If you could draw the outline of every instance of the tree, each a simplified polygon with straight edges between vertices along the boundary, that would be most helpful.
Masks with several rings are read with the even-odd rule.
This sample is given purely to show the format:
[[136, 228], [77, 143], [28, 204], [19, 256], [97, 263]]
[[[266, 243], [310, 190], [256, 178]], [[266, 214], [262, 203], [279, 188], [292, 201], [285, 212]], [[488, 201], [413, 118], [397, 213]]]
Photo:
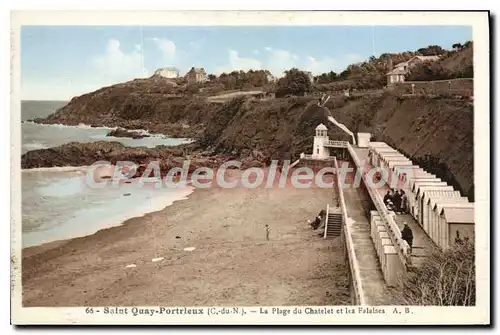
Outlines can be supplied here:
[[207, 76], [209, 81], [213, 81], [217, 78], [214, 74], [210, 74]]
[[312, 89], [312, 84], [309, 75], [305, 72], [301, 71], [296, 68], [292, 68], [292, 69], [285, 71], [285, 76], [279, 79], [277, 86], [276, 93], [276, 97], [282, 97], [290, 94], [298, 96], [302, 96], [306, 93], [310, 93]]
[[457, 50], [457, 51], [462, 49], [464, 46], [460, 43], [454, 43], [452, 46], [453, 49]]
[[441, 46], [435, 45], [430, 45], [429, 47], [423, 48], [418, 49], [418, 51], [421, 55], [425, 56], [440, 55], [445, 53], [446, 51]]

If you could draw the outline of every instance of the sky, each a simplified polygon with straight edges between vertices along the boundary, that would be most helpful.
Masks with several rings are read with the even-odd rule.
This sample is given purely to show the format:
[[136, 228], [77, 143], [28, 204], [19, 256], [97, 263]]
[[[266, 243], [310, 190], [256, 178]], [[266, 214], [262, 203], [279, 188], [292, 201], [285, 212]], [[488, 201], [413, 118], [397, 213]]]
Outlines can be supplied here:
[[192, 66], [205, 68], [208, 73], [218, 74], [235, 70], [267, 69], [280, 78], [284, 70], [294, 67], [311, 72], [315, 75], [330, 71], [341, 72], [350, 64], [365, 60], [374, 55], [391, 52], [413, 51], [429, 45], [438, 45], [450, 50], [453, 43], [472, 40], [472, 28], [468, 26], [283, 26], [252, 27], [236, 26], [232, 27], [116, 26], [22, 26], [21, 31], [21, 99], [26, 100], [69, 100], [75, 96], [94, 91], [102, 87], [137, 78], [150, 77], [157, 68], [176, 66], [183, 76]]

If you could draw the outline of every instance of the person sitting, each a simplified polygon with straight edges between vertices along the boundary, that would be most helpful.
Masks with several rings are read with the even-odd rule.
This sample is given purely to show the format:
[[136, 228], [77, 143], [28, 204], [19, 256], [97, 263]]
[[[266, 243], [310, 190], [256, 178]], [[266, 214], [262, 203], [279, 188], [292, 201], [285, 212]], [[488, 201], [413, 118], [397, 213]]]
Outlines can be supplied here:
[[386, 206], [387, 210], [395, 212], [393, 211], [395, 211], [395, 207], [392, 201], [390, 200], [388, 200], [386, 204]]

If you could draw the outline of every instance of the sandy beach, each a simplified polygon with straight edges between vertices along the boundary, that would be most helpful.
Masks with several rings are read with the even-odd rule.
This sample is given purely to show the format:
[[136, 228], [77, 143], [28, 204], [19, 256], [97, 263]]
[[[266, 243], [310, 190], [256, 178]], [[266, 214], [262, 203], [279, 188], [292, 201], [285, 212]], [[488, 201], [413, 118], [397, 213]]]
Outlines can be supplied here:
[[[23, 305], [27, 307], [40, 306], [64, 307], [69, 306], [212, 306], [289, 305], [349, 305], [347, 268], [344, 264], [340, 238], [325, 240], [309, 227], [306, 221], [312, 218], [332, 200], [332, 190], [316, 188], [300, 189], [289, 186], [283, 189], [276, 188], [213, 188], [195, 190], [187, 200], [180, 201], [160, 211], [126, 221], [122, 226], [102, 230], [93, 235], [24, 249], [22, 265]], [[270, 242], [265, 239], [265, 223], [271, 227]], [[234, 169], [232, 173], [236, 179], [241, 172]], [[151, 261], [155, 258], [164, 258], [156, 263]], [[196, 248], [190, 252], [184, 248]], [[137, 266], [127, 268], [131, 263]]]

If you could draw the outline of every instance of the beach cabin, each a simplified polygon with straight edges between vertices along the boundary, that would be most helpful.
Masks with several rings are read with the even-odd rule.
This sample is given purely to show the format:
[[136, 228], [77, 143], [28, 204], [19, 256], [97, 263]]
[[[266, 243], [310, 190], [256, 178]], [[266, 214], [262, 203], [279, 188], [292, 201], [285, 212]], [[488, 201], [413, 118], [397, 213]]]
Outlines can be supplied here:
[[383, 168], [389, 169], [389, 162], [411, 162], [409, 159], [404, 156], [400, 154], [395, 154], [391, 155], [386, 155], [382, 156], [379, 162], [380, 167]]
[[442, 179], [437, 178], [435, 176], [413, 180], [410, 181], [410, 192], [408, 195], [408, 199], [411, 212], [412, 216], [418, 221], [419, 214], [419, 210], [420, 206], [418, 204], [418, 190], [420, 186], [429, 185], [438, 185], [437, 183], [441, 183], [440, 185], [448, 185], [440, 180]]
[[388, 178], [387, 182], [390, 187], [398, 189], [402, 188], [404, 181], [399, 181], [399, 178], [394, 174], [394, 170], [397, 166], [400, 170], [405, 166], [410, 167], [414, 166], [412, 165], [414, 164], [410, 161], [397, 160], [395, 161], [388, 161], [388, 165], [386, 168], [388, 171]]
[[408, 200], [408, 207], [410, 210], [410, 214], [416, 219], [415, 210], [415, 196], [413, 192], [413, 187], [417, 182], [428, 181], [433, 181], [437, 179], [436, 176], [426, 172], [414, 172], [412, 176], [408, 176], [406, 183], [404, 183], [402, 188], [405, 192], [407, 196]]
[[473, 242], [474, 240], [474, 203], [447, 203], [445, 204], [437, 204], [434, 210], [436, 212], [438, 219], [438, 224], [441, 229], [440, 238], [440, 243], [438, 243], [444, 251], [453, 245], [458, 232], [460, 239], [467, 237]]
[[[433, 239], [435, 238], [431, 237], [437, 235], [438, 232], [432, 230], [437, 230], [436, 224], [436, 220], [434, 220], [433, 209], [436, 203], [440, 201], [444, 201], [445, 202], [449, 200], [453, 202], [453, 199], [460, 199], [461, 195], [459, 191], [443, 191], [439, 190], [437, 191], [431, 191], [427, 192], [427, 199], [424, 205], [428, 207], [427, 214], [427, 219], [429, 223], [429, 236]], [[436, 240], [437, 242], [437, 237]]]
[[415, 165], [407, 165], [406, 161], [403, 164], [393, 165], [389, 172], [391, 181], [392, 180], [397, 180], [397, 184], [400, 189], [404, 187], [403, 185], [407, 182], [408, 178], [408, 175], [413, 175], [413, 171], [418, 170], [419, 170], [424, 173], [424, 170]]
[[[429, 187], [421, 187], [422, 193], [419, 195], [422, 202], [422, 204], [420, 208], [421, 215], [420, 216], [420, 223], [427, 234], [429, 234], [429, 208], [427, 204], [428, 201], [431, 193], [438, 191], [443, 191], [443, 187], [441, 186], [435, 186], [433, 185]], [[447, 187], [446, 190], [448, 191], [452, 191], [454, 190], [450, 185], [451, 189]], [[444, 186], [448, 186], [449, 185], [444, 185]]]
[[453, 187], [448, 185], [445, 181], [440, 183], [428, 184], [420, 185], [416, 193], [416, 205], [417, 221], [422, 227], [427, 226], [427, 222], [424, 222], [424, 197], [426, 191], [437, 191], [441, 190], [443, 191], [447, 190], [454, 191]]
[[438, 218], [437, 218], [433, 209], [437, 203], [443, 204], [450, 203], [469, 203], [468, 199], [465, 197], [461, 197], [459, 191], [448, 191], [448, 196], [439, 196], [436, 194], [440, 193], [445, 194], [446, 192], [441, 191], [433, 192], [429, 192], [427, 193], [432, 194], [429, 198], [427, 206], [427, 218], [429, 229], [427, 233], [430, 238], [439, 246], [441, 247], [441, 231]]
[[409, 180], [418, 175], [425, 174], [429, 175], [428, 174], [427, 172], [418, 166], [415, 165], [411, 166], [407, 166], [405, 165], [400, 168], [399, 166], [394, 166], [393, 170], [392, 172], [394, 176], [403, 182], [407, 183], [409, 186]]
[[381, 166], [380, 165], [379, 162], [381, 158], [381, 154], [386, 152], [399, 153], [398, 151], [392, 148], [388, 147], [383, 147], [381, 148], [377, 148], [371, 149], [370, 153], [369, 153], [372, 166], [377, 167]]

